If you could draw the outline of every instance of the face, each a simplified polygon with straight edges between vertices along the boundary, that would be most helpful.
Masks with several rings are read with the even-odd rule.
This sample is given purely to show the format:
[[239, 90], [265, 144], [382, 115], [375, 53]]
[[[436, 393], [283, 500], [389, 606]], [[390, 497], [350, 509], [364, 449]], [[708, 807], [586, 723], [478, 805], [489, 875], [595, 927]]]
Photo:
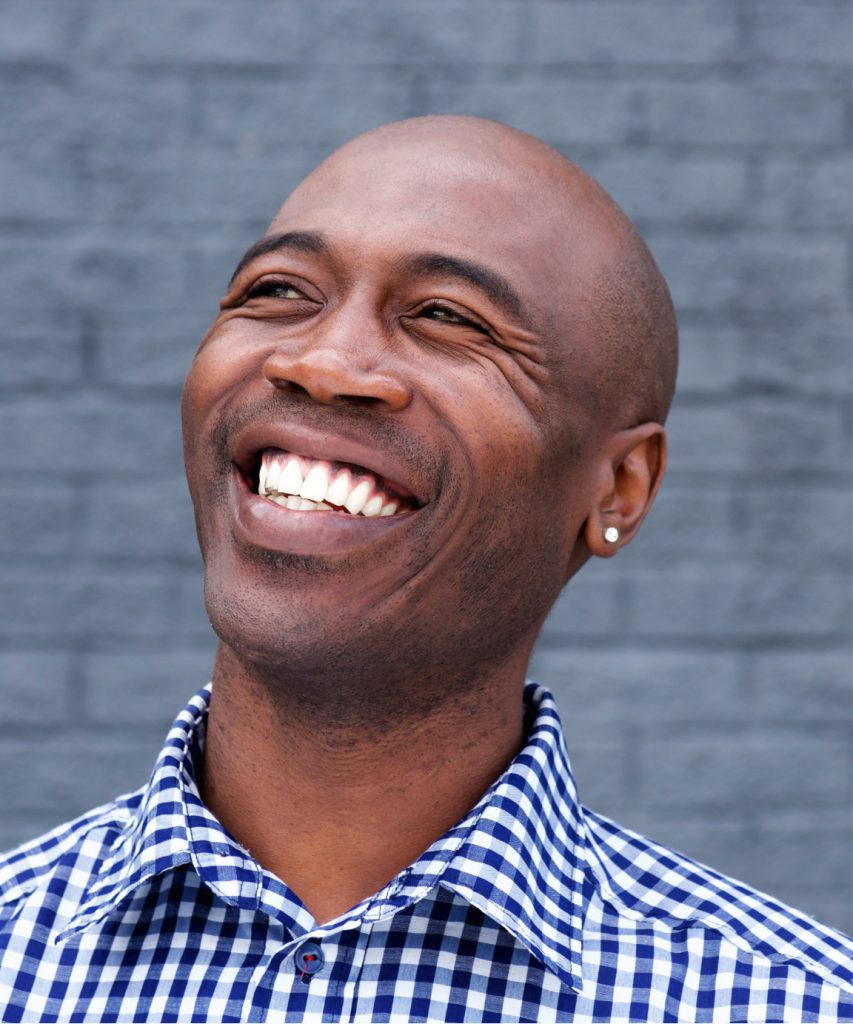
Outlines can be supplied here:
[[513, 658], [525, 661], [542, 620], [583, 550], [578, 538], [589, 509], [595, 396], [570, 382], [583, 376], [584, 354], [561, 336], [561, 314], [578, 284], [560, 256], [566, 226], [528, 175], [429, 145], [397, 143], [341, 153], [299, 187], [240, 266], [188, 373], [183, 402], [185, 458], [206, 570], [206, 597], [210, 618], [221, 639], [242, 659], [283, 671], [337, 675], [343, 687], [355, 668], [373, 664], [400, 679], [463, 671], [473, 675]]

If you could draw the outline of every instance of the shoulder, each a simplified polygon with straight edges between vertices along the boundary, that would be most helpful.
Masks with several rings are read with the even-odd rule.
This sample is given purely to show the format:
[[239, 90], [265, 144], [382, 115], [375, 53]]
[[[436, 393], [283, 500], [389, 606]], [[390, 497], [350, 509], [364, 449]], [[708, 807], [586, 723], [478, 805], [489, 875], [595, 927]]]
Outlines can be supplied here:
[[122, 797], [92, 810], [0, 856], [0, 928], [18, 913], [21, 903], [33, 894], [47, 886], [56, 898], [80, 896], [98, 873], [139, 805], [142, 790]]
[[584, 811], [589, 837], [589, 865], [603, 904], [630, 927], [646, 926], [677, 941], [690, 931], [703, 933], [703, 939], [718, 946], [725, 944], [742, 964], [750, 962], [757, 971], [759, 963], [768, 969], [789, 967], [793, 973], [815, 982], [837, 987], [853, 997], [853, 940], [761, 892], [590, 811]]

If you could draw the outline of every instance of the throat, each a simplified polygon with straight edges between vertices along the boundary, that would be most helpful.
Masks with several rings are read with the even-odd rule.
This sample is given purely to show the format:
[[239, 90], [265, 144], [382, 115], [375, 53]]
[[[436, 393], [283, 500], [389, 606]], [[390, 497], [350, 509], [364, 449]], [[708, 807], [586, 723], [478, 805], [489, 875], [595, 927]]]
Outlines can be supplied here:
[[521, 687], [502, 715], [494, 713], [504, 702], [478, 707], [458, 701], [456, 707], [437, 709], [418, 723], [399, 728], [383, 727], [366, 736], [364, 729], [319, 730], [310, 715], [284, 716], [273, 706], [265, 687], [242, 674], [224, 673], [218, 657], [205, 746], [201, 794], [212, 811], [259, 863], [283, 880], [298, 895], [318, 920], [335, 916], [375, 892], [416, 859], [475, 805], [517, 752], [523, 739]]

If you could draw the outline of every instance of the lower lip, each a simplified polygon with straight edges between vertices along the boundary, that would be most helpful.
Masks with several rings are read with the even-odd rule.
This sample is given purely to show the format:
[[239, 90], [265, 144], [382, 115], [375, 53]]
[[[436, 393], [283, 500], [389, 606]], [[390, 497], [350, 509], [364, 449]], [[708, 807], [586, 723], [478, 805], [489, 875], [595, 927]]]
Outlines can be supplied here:
[[373, 544], [409, 522], [417, 513], [411, 511], [383, 517], [365, 517], [334, 511], [296, 511], [283, 508], [274, 502], [252, 492], [241, 472], [234, 467], [231, 477], [231, 493], [236, 537], [249, 545], [276, 552], [299, 555], [327, 555], [346, 554]]

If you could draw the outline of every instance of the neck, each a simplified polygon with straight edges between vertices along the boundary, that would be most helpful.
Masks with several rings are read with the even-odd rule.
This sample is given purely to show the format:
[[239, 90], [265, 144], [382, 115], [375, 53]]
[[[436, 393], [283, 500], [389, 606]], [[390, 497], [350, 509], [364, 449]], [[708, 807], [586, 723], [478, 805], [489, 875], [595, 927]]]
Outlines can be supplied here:
[[522, 691], [525, 660], [476, 683], [459, 679], [456, 687], [443, 686], [440, 694], [423, 693], [422, 680], [394, 680], [393, 703], [373, 671], [351, 674], [345, 693], [361, 695], [347, 703], [346, 695], [323, 701], [323, 681], [312, 675], [310, 691], [278, 672], [275, 678], [241, 662], [230, 648], [219, 645], [206, 739], [202, 787], [205, 800], [215, 815], [263, 866], [282, 879], [301, 899], [318, 922], [329, 920], [380, 889], [463, 816], [516, 755], [523, 741]]

